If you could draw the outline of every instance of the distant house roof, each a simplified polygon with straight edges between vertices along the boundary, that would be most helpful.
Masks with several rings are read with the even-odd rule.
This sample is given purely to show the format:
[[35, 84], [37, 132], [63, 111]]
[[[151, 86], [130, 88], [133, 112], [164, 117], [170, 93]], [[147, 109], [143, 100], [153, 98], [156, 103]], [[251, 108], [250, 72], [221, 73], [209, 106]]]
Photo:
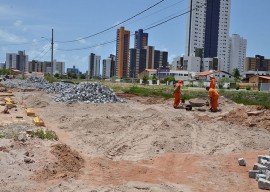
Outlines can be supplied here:
[[154, 69], [145, 69], [145, 71], [150, 72], [156, 72], [158, 70]]
[[247, 80], [253, 77], [258, 77], [263, 79], [267, 79], [270, 80], [270, 76], [264, 76], [252, 75], [254, 76], [250, 76], [243, 79], [243, 80]]
[[21, 71], [16, 69], [11, 69], [11, 71], [17, 73], [21, 73]]
[[267, 79], [270, 80], [270, 76], [259, 76], [259, 78]]
[[205, 72], [201, 72], [196, 75], [200, 76], [206, 76], [210, 75], [214, 73], [213, 71], [203, 71]]
[[213, 74], [219, 73], [219, 72], [227, 74], [232, 76], [233, 75], [225, 71], [203, 71], [205, 72], [201, 72], [196, 75], [201, 76], [207, 76]]

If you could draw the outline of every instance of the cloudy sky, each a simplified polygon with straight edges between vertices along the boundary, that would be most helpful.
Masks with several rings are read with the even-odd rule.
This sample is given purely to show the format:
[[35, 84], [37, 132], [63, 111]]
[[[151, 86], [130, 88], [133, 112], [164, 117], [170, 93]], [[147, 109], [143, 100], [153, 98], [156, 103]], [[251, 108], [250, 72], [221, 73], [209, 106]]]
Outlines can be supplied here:
[[[102, 60], [106, 58], [111, 54], [115, 54], [115, 50], [116, 29], [122, 25], [133, 34], [137, 30], [141, 28], [146, 29], [180, 14], [184, 14], [166, 23], [145, 31], [149, 33], [149, 45], [155, 46], [156, 49], [169, 52], [169, 63], [175, 57], [184, 54], [186, 33], [186, 16], [184, 13], [187, 9], [188, 4], [186, 0], [165, 0], [152, 8], [120, 25], [118, 24], [161, 1], [162, 0], [50, 0], [1, 0], [0, 5], [0, 64], [5, 62], [6, 53], [16, 53], [20, 50], [25, 50], [25, 54], [29, 55], [29, 60], [42, 60], [50, 61], [50, 53], [51, 30], [54, 29], [54, 58], [58, 61], [64, 61], [67, 67], [75, 66], [84, 72], [87, 70], [88, 57], [91, 52], [101, 56]], [[260, 54], [270, 58], [269, 14], [270, 0], [232, 0], [231, 23], [230, 34], [238, 34], [248, 40], [247, 52], [247, 56], [255, 56], [255, 54]], [[133, 35], [131, 38], [131, 48], [134, 47]], [[98, 35], [97, 33], [106, 30]]]

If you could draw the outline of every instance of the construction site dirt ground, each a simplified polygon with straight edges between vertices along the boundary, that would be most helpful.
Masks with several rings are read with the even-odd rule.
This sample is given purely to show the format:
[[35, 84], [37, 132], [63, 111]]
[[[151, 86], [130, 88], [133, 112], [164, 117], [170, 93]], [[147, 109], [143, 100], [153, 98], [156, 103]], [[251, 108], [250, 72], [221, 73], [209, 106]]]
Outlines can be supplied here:
[[[257, 155], [266, 155], [270, 146], [270, 111], [259, 107], [240, 105], [221, 97], [219, 101], [220, 112], [213, 113], [195, 108], [190, 112], [183, 109], [173, 109], [173, 99], [168, 100], [152, 97], [142, 97], [118, 92], [119, 97], [125, 98], [126, 103], [91, 104], [79, 103], [58, 103], [53, 100], [53, 95], [38, 91], [24, 91], [13, 90], [14, 97], [17, 107], [10, 110], [10, 114], [0, 114], [0, 130], [14, 132], [14, 128], [28, 129], [33, 127], [32, 118], [25, 115], [25, 108], [32, 108], [44, 121], [47, 129], [55, 131], [59, 138], [59, 141], [48, 141], [30, 137], [25, 143], [14, 139], [0, 139], [0, 192], [21, 192], [44, 191], [51, 192], [70, 191], [95, 192], [99, 191], [148, 192], [188, 192], [221, 191], [254, 192], [259, 191], [256, 181], [248, 177], [248, 172], [257, 161]], [[264, 110], [262, 114], [255, 116], [248, 116], [247, 111]], [[246, 159], [247, 166], [239, 166], [237, 160], [242, 157]], [[33, 162], [25, 162], [26, 155]], [[3, 111], [4, 107], [0, 105], [0, 110]]]

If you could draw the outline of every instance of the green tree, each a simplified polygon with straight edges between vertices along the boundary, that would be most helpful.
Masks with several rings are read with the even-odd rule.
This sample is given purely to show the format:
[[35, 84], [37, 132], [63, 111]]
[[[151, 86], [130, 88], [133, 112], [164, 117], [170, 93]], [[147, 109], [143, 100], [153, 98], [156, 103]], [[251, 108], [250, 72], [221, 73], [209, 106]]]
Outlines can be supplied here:
[[77, 79], [77, 73], [76, 75], [75, 73], [71, 75], [72, 79]]
[[153, 84], [156, 84], [157, 82], [157, 78], [155, 74], [152, 76], [152, 80]]
[[86, 75], [85, 74], [81, 74], [80, 77], [80, 79], [86, 79]]
[[55, 73], [54, 77], [57, 78], [61, 77], [60, 76], [59, 73]]
[[149, 77], [145, 75], [144, 74], [142, 81], [143, 79], [143, 84], [146, 84], [149, 79]]
[[172, 76], [169, 76], [164, 79], [165, 83], [166, 81], [170, 82], [174, 82], [175, 80], [176, 79]]
[[238, 69], [239, 68], [234, 68], [233, 72], [234, 78], [235, 76], [235, 81], [240, 80], [240, 73]]

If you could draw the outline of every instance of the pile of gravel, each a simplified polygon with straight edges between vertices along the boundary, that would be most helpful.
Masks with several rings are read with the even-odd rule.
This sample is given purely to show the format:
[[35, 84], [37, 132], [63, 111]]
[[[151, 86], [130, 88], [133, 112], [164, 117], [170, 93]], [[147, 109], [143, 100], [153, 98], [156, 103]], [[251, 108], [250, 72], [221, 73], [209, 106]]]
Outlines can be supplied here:
[[41, 77], [34, 77], [30, 76], [27, 80], [9, 80], [2, 82], [6, 87], [15, 88], [34, 88], [38, 90], [44, 90], [48, 93], [53, 93], [58, 95], [54, 98], [56, 102], [74, 102], [97, 103], [109, 103], [124, 102], [124, 100], [116, 96], [113, 90], [99, 83], [95, 82], [94, 83], [90, 82], [84, 82], [77, 84], [68, 83], [60, 82], [50, 83]]

